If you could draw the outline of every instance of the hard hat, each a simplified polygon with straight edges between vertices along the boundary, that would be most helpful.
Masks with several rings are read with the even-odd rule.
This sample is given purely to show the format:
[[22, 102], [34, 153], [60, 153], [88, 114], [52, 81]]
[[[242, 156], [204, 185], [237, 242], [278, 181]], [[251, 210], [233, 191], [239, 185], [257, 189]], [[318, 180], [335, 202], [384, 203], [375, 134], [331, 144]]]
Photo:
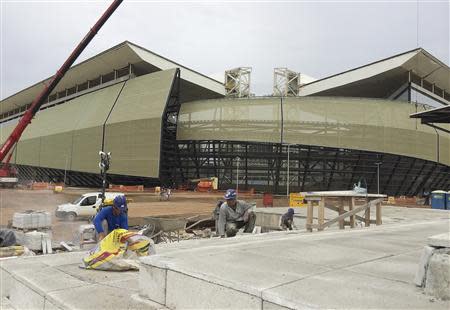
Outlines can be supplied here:
[[125, 211], [127, 209], [127, 205], [125, 196], [121, 195], [114, 197], [114, 206], [118, 208], [122, 211]]
[[227, 200], [236, 199], [237, 195], [235, 190], [233, 189], [228, 189], [225, 194], [224, 197]]

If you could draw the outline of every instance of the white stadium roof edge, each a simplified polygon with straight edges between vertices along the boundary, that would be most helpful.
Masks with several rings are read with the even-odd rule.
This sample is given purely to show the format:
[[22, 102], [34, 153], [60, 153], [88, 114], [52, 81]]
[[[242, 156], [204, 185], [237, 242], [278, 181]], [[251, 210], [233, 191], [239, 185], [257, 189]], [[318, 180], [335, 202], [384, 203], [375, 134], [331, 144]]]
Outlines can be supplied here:
[[[444, 99], [434, 94], [430, 94], [445, 104], [449, 104], [450, 82], [450, 67], [422, 48], [417, 48], [406, 52], [312, 82], [301, 86], [299, 92], [299, 96], [332, 96], [378, 98], [389, 98], [405, 85], [405, 77], [409, 72], [438, 88], [446, 93]], [[125, 41], [72, 67], [60, 82], [53, 93], [62, 91], [66, 89], [108, 73], [115, 69], [119, 69], [131, 64], [141, 64], [147, 71], [152, 72], [177, 68], [181, 68], [181, 79], [198, 86], [220, 97], [225, 95], [224, 84], [203, 74], [190, 69], [128, 41]], [[32, 102], [38, 92], [42, 90], [44, 83], [48, 82], [50, 77], [0, 101], [0, 112], [2, 113], [16, 109]]]
[[[221, 96], [225, 93], [223, 84], [207, 76], [188, 68], [150, 51], [129, 41], [125, 41], [119, 44], [71, 67], [52, 93], [63, 91], [75, 85], [91, 80], [108, 73], [115, 69], [120, 69], [130, 64], [141, 63], [146, 63], [147, 69], [151, 68], [151, 72], [179, 68], [181, 79], [197, 85]], [[25, 105], [31, 103], [39, 91], [43, 89], [45, 83], [49, 81], [51, 77], [46, 79], [18, 92], [4, 99], [0, 103], [0, 107], [2, 113]]]
[[[385, 88], [388, 80], [391, 84], [401, 83], [405, 83], [404, 74], [410, 72], [427, 82], [434, 85], [448, 94], [450, 91], [450, 67], [438, 59], [422, 48], [417, 48], [412, 50], [340, 73], [303, 85], [298, 92], [300, 96], [320, 95], [343, 96], [358, 96], [357, 93], [361, 93], [361, 97], [387, 97], [381, 88], [376, 88], [380, 81], [384, 81], [383, 86]], [[365, 86], [370, 88], [362, 89], [360, 88]]]

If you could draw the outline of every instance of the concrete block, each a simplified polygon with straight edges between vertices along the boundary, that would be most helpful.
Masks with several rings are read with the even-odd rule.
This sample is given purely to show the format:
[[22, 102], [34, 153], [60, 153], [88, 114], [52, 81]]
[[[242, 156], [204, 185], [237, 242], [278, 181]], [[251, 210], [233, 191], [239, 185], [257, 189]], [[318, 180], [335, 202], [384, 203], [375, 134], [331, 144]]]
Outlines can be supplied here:
[[428, 241], [428, 245], [435, 247], [445, 247], [450, 248], [450, 232], [447, 232], [447, 233], [436, 235], [429, 237], [427, 241]]
[[445, 300], [450, 300], [450, 249], [446, 249], [446, 251], [435, 251], [431, 257], [429, 261], [426, 277], [425, 288], [426, 293], [440, 299]]
[[167, 274], [166, 307], [173, 309], [187, 309], [191, 308], [198, 309], [231, 309], [235, 308], [246, 309], [261, 309], [262, 299], [256, 296], [217, 284], [211, 281], [206, 281], [174, 271], [168, 270]]
[[434, 248], [429, 246], [425, 246], [422, 252], [420, 260], [417, 269], [414, 280], [414, 283], [416, 286], [423, 287], [425, 283], [425, 278], [428, 266], [428, 264], [429, 260], [432, 255]]
[[288, 310], [291, 308], [284, 307], [277, 304], [271, 303], [272, 302], [263, 301], [262, 309], [265, 310]]
[[14, 213], [12, 221], [12, 226], [17, 228], [24, 229], [36, 229], [43, 228], [51, 226], [51, 215], [49, 212], [41, 211], [26, 211], [24, 212], [20, 212]]
[[166, 285], [167, 269], [155, 267], [147, 264], [141, 263], [139, 273], [139, 295], [143, 297], [164, 305], [166, 304]]
[[34, 251], [38, 251], [46, 249], [47, 248], [42, 246], [45, 244], [45, 240], [49, 239], [50, 237], [47, 233], [35, 231], [31, 231], [33, 232], [28, 232], [24, 234], [23, 243], [23, 245], [30, 249]]

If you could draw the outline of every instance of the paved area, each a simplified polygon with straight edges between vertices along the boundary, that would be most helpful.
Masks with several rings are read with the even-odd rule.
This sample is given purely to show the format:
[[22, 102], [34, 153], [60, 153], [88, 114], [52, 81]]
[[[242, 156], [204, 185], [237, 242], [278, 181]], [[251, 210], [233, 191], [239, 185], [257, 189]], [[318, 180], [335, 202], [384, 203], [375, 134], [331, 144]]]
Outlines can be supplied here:
[[449, 309], [450, 302], [439, 301], [424, 294], [413, 282], [422, 250], [429, 236], [450, 231], [449, 212], [436, 210], [393, 208], [386, 207], [386, 224], [376, 227], [340, 230], [330, 230], [318, 233], [279, 232], [270, 234], [244, 236], [240, 238], [202, 240], [182, 244], [177, 248], [167, 249], [159, 255], [143, 259], [141, 294], [172, 309], [185, 308], [228, 308], [281, 309], [320, 308]]
[[412, 283], [423, 247], [429, 236], [450, 231], [449, 211], [395, 208], [384, 208], [386, 219], [384, 226], [308, 233], [300, 232], [277, 232], [269, 234], [240, 236], [235, 238], [194, 240], [157, 246], [158, 255], [143, 259], [140, 272], [107, 272], [81, 270], [79, 266], [84, 253], [68, 253], [0, 261], [2, 308], [4, 296], [8, 296], [9, 303], [4, 305], [12, 309], [127, 309], [246, 308], [265, 309], [332, 308], [449, 309], [450, 303], [436, 300], [426, 295]]

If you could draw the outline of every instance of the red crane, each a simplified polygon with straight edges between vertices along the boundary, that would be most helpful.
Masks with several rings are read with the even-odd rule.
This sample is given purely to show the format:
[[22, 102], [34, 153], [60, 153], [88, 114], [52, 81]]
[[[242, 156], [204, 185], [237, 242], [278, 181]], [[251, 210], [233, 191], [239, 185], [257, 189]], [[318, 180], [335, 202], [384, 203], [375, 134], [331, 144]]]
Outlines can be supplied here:
[[0, 162], [4, 162], [0, 169], [0, 183], [5, 182], [17, 182], [17, 170], [9, 164], [11, 158], [13, 153], [12, 150], [19, 140], [23, 132], [26, 128], [47, 98], [75, 61], [82, 52], [109, 18], [123, 1], [124, 0], [115, 0], [108, 8], [77, 46], [60, 68], [41, 92], [34, 100], [20, 120], [16, 127], [2, 146], [0, 150]]

